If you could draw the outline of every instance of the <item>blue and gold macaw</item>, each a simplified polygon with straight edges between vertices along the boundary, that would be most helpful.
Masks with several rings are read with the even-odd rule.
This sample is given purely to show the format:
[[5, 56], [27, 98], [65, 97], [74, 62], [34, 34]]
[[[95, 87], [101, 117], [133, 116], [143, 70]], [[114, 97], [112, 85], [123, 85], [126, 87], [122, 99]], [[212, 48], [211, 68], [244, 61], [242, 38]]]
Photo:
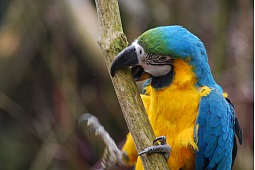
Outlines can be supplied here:
[[[144, 33], [129, 46], [120, 53], [114, 60], [111, 67], [111, 75], [114, 76], [117, 71], [124, 67], [130, 67], [136, 81], [147, 80], [144, 85], [141, 96], [150, 122], [156, 136], [165, 136], [167, 144], [171, 146], [171, 151], [170, 156], [167, 162], [171, 170], [190, 169], [202, 170], [207, 169], [228, 170], [232, 168], [237, 152], [236, 136], [241, 144], [242, 142], [242, 132], [238, 120], [235, 116], [234, 107], [223, 90], [215, 81], [212, 75], [208, 62], [206, 50], [202, 42], [197, 37], [181, 26], [163, 26], [148, 30]], [[136, 170], [143, 169], [141, 161], [139, 157], [132, 138], [129, 133], [126, 142], [122, 150], [125, 154], [125, 163], [131, 165], [136, 164]]]

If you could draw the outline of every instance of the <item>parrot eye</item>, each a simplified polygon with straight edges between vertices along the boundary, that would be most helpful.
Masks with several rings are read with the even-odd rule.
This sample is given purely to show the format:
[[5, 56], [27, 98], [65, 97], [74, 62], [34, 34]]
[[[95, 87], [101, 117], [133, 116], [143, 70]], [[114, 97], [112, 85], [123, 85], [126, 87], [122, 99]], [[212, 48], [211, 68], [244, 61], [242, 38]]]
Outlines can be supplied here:
[[142, 50], [141, 49], [139, 50], [140, 56], [142, 54]]
[[157, 56], [153, 55], [148, 55], [147, 61], [148, 59], [151, 66], [152, 65], [167, 65], [171, 64], [172, 61], [170, 56], [159, 56], [161, 55]]
[[159, 60], [164, 61], [166, 60], [166, 56], [161, 56], [159, 59]]
[[171, 57], [169, 56], [159, 56], [158, 60], [161, 61], [171, 61]]

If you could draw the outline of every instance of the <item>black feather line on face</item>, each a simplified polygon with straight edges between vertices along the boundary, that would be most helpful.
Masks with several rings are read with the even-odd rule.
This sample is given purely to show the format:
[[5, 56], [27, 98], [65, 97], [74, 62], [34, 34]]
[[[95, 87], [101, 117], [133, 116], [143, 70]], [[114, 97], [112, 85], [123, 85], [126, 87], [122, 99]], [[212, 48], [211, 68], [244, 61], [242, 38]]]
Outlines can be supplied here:
[[147, 62], [146, 60], [147, 65], [152, 65], [156, 66], [159, 65], [157, 66], [164, 65], [169, 65], [173, 64], [173, 62], [170, 56], [155, 55], [153, 54], [146, 54], [146, 58]]
[[170, 85], [172, 82], [174, 77], [175, 71], [174, 73], [174, 68], [172, 64], [170, 64], [172, 69], [166, 74], [162, 76], [158, 77], [153, 77], [151, 82], [151, 86], [156, 89], [159, 90]]
[[146, 54], [145, 58], [146, 58], [147, 61], [152, 60], [154, 56], [153, 54]]

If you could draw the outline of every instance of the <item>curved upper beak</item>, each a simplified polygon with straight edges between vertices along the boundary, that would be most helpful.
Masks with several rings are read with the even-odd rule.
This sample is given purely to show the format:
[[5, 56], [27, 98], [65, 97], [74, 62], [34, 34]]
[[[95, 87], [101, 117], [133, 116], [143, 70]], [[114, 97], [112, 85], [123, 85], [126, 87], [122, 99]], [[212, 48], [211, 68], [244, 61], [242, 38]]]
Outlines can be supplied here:
[[125, 68], [131, 66], [137, 65], [139, 62], [136, 51], [135, 46], [131, 45], [130, 45], [118, 54], [114, 60], [111, 66], [110, 71], [112, 77], [114, 76], [116, 72], [122, 68]]
[[153, 76], [152, 75], [144, 71], [144, 68], [140, 65], [139, 64], [139, 60], [137, 55], [136, 50], [134, 45], [130, 45], [118, 54], [114, 60], [111, 66], [110, 71], [112, 77], [114, 76], [116, 72], [122, 68], [126, 68], [127, 67], [132, 66], [131, 69], [133, 75], [136, 81], [141, 81], [149, 78]]

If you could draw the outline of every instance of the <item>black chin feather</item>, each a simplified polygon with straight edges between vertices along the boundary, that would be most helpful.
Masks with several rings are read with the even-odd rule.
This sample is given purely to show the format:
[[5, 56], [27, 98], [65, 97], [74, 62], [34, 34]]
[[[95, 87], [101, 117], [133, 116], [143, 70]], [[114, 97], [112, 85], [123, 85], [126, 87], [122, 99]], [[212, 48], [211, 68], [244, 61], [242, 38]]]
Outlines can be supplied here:
[[166, 74], [162, 76], [158, 77], [153, 77], [151, 82], [151, 86], [156, 89], [158, 89], [158, 90], [168, 86], [172, 83], [174, 74], [174, 68], [171, 64], [171, 68], [173, 68]]

